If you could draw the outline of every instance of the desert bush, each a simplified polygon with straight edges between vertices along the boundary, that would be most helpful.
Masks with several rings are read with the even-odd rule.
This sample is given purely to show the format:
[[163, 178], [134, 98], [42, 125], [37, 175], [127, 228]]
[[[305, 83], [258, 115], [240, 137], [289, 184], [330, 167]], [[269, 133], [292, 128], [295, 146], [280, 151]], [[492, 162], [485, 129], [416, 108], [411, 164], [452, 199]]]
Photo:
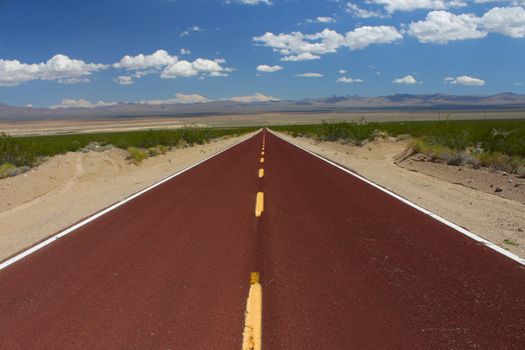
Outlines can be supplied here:
[[176, 147], [179, 148], [183, 148], [188, 147], [188, 144], [184, 138], [180, 138], [176, 144]]
[[11, 176], [10, 173], [12, 171], [17, 168], [12, 164], [8, 163], [5, 163], [0, 165], [0, 178], [3, 178]]
[[161, 154], [165, 154], [169, 151], [169, 147], [164, 145], [158, 145], [157, 147]]
[[0, 179], [3, 178], [16, 176], [26, 172], [32, 169], [28, 166], [17, 167], [12, 164], [8, 163], [3, 163], [5, 164], [0, 165]]
[[511, 173], [518, 173], [519, 169], [525, 166], [525, 159], [521, 157], [517, 156], [511, 156], [503, 154], [499, 152], [490, 153], [488, 152], [480, 152], [476, 154], [476, 156], [481, 164], [486, 167], [490, 167], [499, 170], [505, 171]]
[[147, 158], [146, 152], [138, 148], [134, 147], [129, 147], [127, 150], [129, 154], [129, 158], [131, 159], [134, 164], [140, 164], [143, 160]]
[[149, 147], [147, 151], [147, 156], [150, 157], [154, 157], [159, 155], [160, 153], [161, 155], [160, 149], [159, 151], [158, 147]]

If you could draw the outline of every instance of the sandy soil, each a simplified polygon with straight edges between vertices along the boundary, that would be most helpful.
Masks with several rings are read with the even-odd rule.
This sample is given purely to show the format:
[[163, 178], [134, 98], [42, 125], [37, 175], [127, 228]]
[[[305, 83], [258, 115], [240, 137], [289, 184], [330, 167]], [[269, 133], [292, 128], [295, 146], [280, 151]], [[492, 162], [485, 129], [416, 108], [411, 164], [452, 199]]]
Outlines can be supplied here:
[[54, 157], [31, 171], [19, 176], [0, 180], [0, 261], [108, 206], [123, 199], [156, 182], [211, 155], [253, 135], [249, 134], [241, 137], [216, 139], [209, 144], [170, 151], [166, 154], [148, 159], [138, 166], [127, 161], [127, 152], [119, 149], [108, 150], [103, 152], [71, 153]]
[[457, 184], [475, 189], [504, 198], [510, 199], [525, 204], [525, 177], [521, 177], [514, 174], [508, 174], [505, 172], [482, 167], [475, 169], [470, 166], [451, 166], [441, 163], [431, 162], [429, 158], [422, 154], [416, 154], [398, 163], [401, 166], [409, 170], [419, 172]]
[[[293, 138], [287, 135], [279, 134], [283, 138], [336, 162], [405, 198], [439, 215], [520, 256], [525, 258], [525, 211], [523, 187], [513, 188], [518, 181], [522, 184], [525, 180], [512, 178], [512, 185], [508, 183], [509, 177], [496, 173], [491, 173], [489, 178], [486, 170], [463, 169], [459, 172], [458, 168], [441, 164], [434, 166], [430, 164], [422, 165], [410, 158], [398, 166], [395, 161], [403, 153], [407, 146], [407, 141], [386, 140], [373, 142], [361, 147], [332, 142], [320, 142], [307, 138]], [[494, 186], [503, 186], [503, 191], [496, 194], [490, 184]], [[513, 199], [502, 198], [516, 188], [516, 192], [509, 194]], [[465, 175], [454, 174], [460, 172]]]

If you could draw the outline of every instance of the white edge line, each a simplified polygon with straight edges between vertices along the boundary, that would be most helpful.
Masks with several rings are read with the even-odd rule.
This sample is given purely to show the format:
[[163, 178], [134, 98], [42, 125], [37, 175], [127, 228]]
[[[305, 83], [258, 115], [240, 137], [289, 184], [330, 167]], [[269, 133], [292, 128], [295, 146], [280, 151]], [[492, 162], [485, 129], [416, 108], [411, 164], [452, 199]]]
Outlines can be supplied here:
[[[245, 142], [253, 137], [253, 136], [244, 140], [237, 142], [222, 150], [213, 154], [206, 158], [163, 179], [156, 183], [134, 194], [89, 217], [78, 223], [54, 235], [43, 241], [20, 253], [8, 259], [0, 264], [0, 271], [4, 269], [29, 255], [41, 249], [59, 239], [71, 233], [81, 227], [95, 220], [113, 210], [134, 199], [156, 187], [193, 168], [222, 153], [227, 151], [232, 148]], [[254, 136], [261, 131], [259, 130]]]
[[491, 249], [517, 262], [522, 265], [525, 265], [525, 259], [522, 258], [481, 237], [470, 231], [420, 206], [381, 186], [350, 170], [322, 156], [289, 141], [276, 134], [273, 130], [269, 131], [275, 136], [284, 141], [340, 169], [389, 195], [410, 206], [420, 211], [438, 221], [446, 225]]

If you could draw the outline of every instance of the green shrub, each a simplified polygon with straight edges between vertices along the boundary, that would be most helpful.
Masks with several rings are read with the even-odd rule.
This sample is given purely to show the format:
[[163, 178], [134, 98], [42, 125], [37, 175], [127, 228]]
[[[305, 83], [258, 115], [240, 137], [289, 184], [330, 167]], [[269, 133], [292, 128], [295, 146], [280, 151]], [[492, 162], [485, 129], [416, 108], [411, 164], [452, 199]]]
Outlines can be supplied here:
[[160, 154], [161, 154], [160, 150], [156, 147], [149, 147], [147, 151], [147, 156], [150, 157], [154, 157], [159, 155]]
[[3, 178], [10, 177], [12, 173], [16, 168], [13, 164], [7, 163], [5, 163], [0, 165], [0, 178]]
[[145, 159], [147, 158], [146, 152], [138, 148], [134, 147], [129, 147], [127, 150], [129, 154], [129, 158], [131, 159], [133, 163], [138, 165], [139, 164]]

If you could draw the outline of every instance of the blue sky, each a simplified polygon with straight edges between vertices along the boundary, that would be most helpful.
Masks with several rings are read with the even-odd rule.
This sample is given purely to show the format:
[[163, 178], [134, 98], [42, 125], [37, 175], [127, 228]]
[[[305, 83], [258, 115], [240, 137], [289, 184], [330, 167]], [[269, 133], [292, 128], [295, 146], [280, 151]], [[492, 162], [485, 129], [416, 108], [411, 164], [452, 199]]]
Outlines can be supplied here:
[[233, 98], [239, 101], [354, 95], [372, 96], [401, 93], [489, 94], [503, 92], [525, 93], [525, 0], [370, 0], [366, 1], [306, 0], [160, 0], [50, 1], [0, 0], [0, 103], [40, 106], [94, 106], [114, 103], [118, 101], [152, 103], [194, 102]]

